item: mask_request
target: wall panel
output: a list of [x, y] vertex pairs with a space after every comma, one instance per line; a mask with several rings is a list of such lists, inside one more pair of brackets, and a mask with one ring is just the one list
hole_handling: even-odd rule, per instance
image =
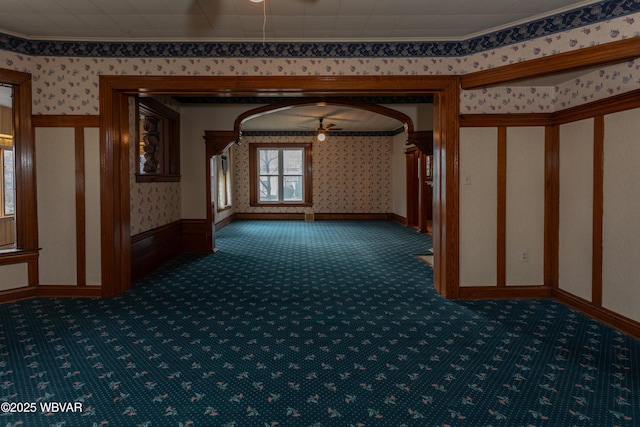
[[559, 288], [591, 302], [592, 294], [592, 265], [593, 207], [593, 131], [594, 123], [593, 119], [588, 119], [560, 126], [560, 198], [559, 269]]
[[74, 128], [37, 128], [35, 132], [37, 179], [38, 223], [39, 242], [41, 247], [39, 262], [40, 284], [73, 285], [77, 284], [76, 263], [76, 226], [75, 193], [76, 185], [75, 168], [69, 166], [75, 164]]
[[86, 241], [85, 245], [86, 251], [86, 285], [101, 285], [101, 256], [100, 233], [100, 164], [99, 141], [99, 132], [97, 128], [87, 128], [84, 130], [85, 134], [84, 164], [85, 162], [85, 198], [86, 202], [85, 213]]
[[506, 228], [506, 285], [542, 285], [544, 281], [544, 198], [545, 184], [544, 180], [545, 132], [544, 127], [509, 127], [507, 131]]
[[460, 128], [460, 286], [481, 286], [496, 285], [497, 279], [497, 268], [496, 264], [497, 246], [497, 128]]
[[0, 266], [0, 276], [2, 279], [0, 282], [0, 291], [19, 288], [28, 286], [28, 267], [27, 263], [22, 263], [20, 264], [13, 264]]
[[640, 108], [605, 116], [604, 167], [603, 258], [603, 307], [640, 322], [640, 239], [637, 234], [640, 227], [640, 146], [638, 138], [640, 134]]
[[407, 214], [407, 184], [405, 151], [407, 147], [406, 142], [406, 134], [402, 133], [393, 137], [392, 143], [391, 168], [392, 186], [391, 190], [392, 198], [392, 212], [400, 217], [406, 218]]

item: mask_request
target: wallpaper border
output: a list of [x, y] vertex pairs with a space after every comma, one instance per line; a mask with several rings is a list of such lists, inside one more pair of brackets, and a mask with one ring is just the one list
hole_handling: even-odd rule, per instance
[[381, 58], [404, 57], [461, 57], [519, 43], [627, 15], [640, 11], [640, 0], [609, 0], [593, 4], [461, 41], [371, 42], [216, 42], [141, 42], [119, 41], [106, 42], [94, 41], [31, 40], [7, 34], [0, 33], [0, 49], [31, 56], [100, 57], [125, 58], [149, 57], [156, 58], [246, 57], [263, 58]]

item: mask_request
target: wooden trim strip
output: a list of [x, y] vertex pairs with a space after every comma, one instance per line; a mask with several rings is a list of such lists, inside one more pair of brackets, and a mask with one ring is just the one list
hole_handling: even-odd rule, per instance
[[37, 294], [37, 286], [33, 285], [34, 286], [30, 286], [12, 289], [0, 291], [0, 304], [2, 304], [19, 300], [27, 299], [35, 297]]
[[552, 113], [498, 114], [470, 114], [460, 115], [460, 127], [496, 127], [505, 126], [512, 127], [535, 126], [547, 126], [564, 124], [586, 119], [592, 118], [599, 115], [605, 115], [628, 110], [636, 108], [640, 108], [640, 89], [631, 91], [604, 99], [581, 105]]
[[391, 216], [393, 221], [405, 227], [408, 227], [407, 219], [404, 217], [400, 215], [393, 213]]
[[315, 213], [315, 220], [381, 220], [385, 221], [393, 219], [393, 215], [386, 213]]
[[[393, 220], [393, 214], [387, 213], [314, 213], [314, 220], [381, 220], [385, 221], [389, 220]], [[234, 213], [234, 220], [305, 220], [305, 214], [301, 212], [302, 213]]]
[[235, 213], [235, 220], [304, 220], [304, 213], [246, 213]]
[[513, 114], [465, 114], [460, 116], [460, 127], [496, 127], [505, 126], [514, 127], [537, 126], [547, 126], [551, 124], [553, 117], [551, 113], [526, 113], [520, 114], [517, 113]]
[[551, 287], [540, 285], [534, 285], [530, 286], [508, 286], [502, 287], [490, 286], [468, 287], [459, 287], [459, 299], [516, 299], [547, 298], [551, 297], [552, 291]]
[[544, 220], [544, 279], [545, 285], [550, 286], [554, 288], [558, 288], [559, 254], [559, 145], [559, 126], [547, 126], [545, 129], [545, 171]]
[[85, 286], [61, 285], [39, 285], [36, 290], [36, 296], [40, 297], [85, 298], [97, 298], [101, 297], [102, 291], [101, 286]]
[[27, 262], [32, 261], [37, 261], [39, 256], [39, 249], [31, 250], [22, 250], [18, 249], [16, 250], [12, 250], [4, 251], [0, 252], [0, 266]]
[[80, 127], [87, 127], [96, 128], [100, 126], [100, 115], [32, 115], [32, 123], [34, 127], [69, 127], [73, 128]]
[[461, 88], [465, 90], [497, 85], [518, 80], [540, 77], [585, 68], [619, 63], [637, 58], [640, 51], [640, 37], [633, 37], [627, 39], [598, 45], [525, 61], [466, 74], [461, 77]]
[[552, 295], [553, 298], [564, 304], [614, 328], [637, 339], [640, 339], [640, 322], [631, 319], [621, 315], [603, 307], [598, 307], [586, 300], [561, 289], [554, 289]]
[[215, 224], [215, 230], [218, 231], [222, 229], [231, 223], [235, 220], [235, 214], [233, 214], [228, 217], [220, 221]]
[[603, 281], [603, 226], [604, 204], [603, 200], [604, 196], [604, 116], [598, 116], [594, 118], [594, 142], [593, 165], [593, 232], [592, 237], [593, 241], [592, 246], [592, 302], [595, 306], [602, 307]]
[[86, 286], [86, 205], [85, 182], [85, 165], [84, 128], [75, 127], [75, 181], [76, 233], [76, 259], [77, 281], [77, 286]]
[[506, 286], [506, 228], [507, 178], [507, 127], [498, 127], [497, 154], [497, 252], [497, 286], [502, 287]]
[[552, 118], [554, 124], [563, 124], [591, 118], [601, 115], [605, 115], [633, 109], [640, 108], [640, 88], [629, 92], [581, 105], [553, 113]]

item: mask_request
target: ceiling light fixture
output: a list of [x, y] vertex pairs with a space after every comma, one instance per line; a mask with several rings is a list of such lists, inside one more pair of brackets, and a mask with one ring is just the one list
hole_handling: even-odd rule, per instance
[[318, 130], [317, 133], [317, 140], [320, 142], [325, 141], [326, 137], [326, 131], [324, 130]]

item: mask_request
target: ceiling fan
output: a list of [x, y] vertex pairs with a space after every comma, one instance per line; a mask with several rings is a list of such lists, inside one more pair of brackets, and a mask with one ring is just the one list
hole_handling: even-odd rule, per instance
[[319, 121], [319, 126], [316, 130], [316, 136], [318, 140], [319, 141], [323, 141], [326, 139], [326, 135], [328, 131], [332, 130], [336, 131], [337, 130], [342, 130], [342, 128], [335, 128], [336, 125], [332, 123], [323, 126], [323, 122], [324, 118], [320, 116]]

